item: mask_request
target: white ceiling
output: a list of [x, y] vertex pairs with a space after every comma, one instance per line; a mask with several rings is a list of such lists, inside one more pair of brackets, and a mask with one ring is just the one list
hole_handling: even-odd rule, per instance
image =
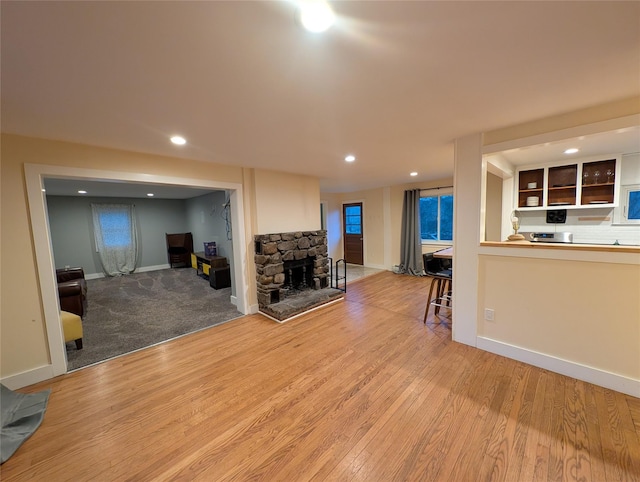
[[[308, 34], [295, 22], [295, 5], [285, 1], [135, 2], [2, 2], [1, 7], [1, 131], [5, 132], [248, 167], [257, 167], [318, 176], [324, 191], [344, 191], [450, 177], [453, 171], [453, 139], [636, 95], [640, 92], [640, 2], [584, 1], [546, 2], [444, 2], [364, 1], [332, 2], [339, 22], [325, 34]], [[167, 137], [178, 132], [190, 142], [181, 148], [170, 144]], [[348, 165], [342, 160], [348, 152], [357, 155], [357, 162]], [[418, 178], [409, 178], [409, 171], [418, 171]]]
[[[640, 153], [640, 125], [621, 129], [565, 139], [561, 140], [501, 151], [496, 157], [506, 160], [513, 166], [520, 166], [559, 161], [564, 162], [569, 159], [602, 156], [619, 155]], [[568, 155], [563, 152], [571, 148], [577, 148], [578, 152]], [[492, 153], [489, 158], [497, 155]]]
[[[188, 199], [210, 193], [212, 189], [202, 189], [183, 186], [162, 185], [149, 183], [140, 183], [109, 181], [98, 181], [82, 179], [68, 179], [46, 178], [44, 184], [47, 196], [76, 196], [99, 197], [136, 198], [149, 198], [148, 194], [153, 193], [152, 199]], [[79, 190], [86, 191], [86, 194], [79, 194]]]

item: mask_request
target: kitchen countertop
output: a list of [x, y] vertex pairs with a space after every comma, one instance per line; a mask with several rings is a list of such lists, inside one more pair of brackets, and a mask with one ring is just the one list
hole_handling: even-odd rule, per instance
[[479, 246], [488, 247], [509, 247], [525, 249], [546, 249], [578, 251], [592, 251], [605, 252], [628, 253], [635, 253], [640, 254], [640, 246], [620, 245], [605, 245], [570, 243], [572, 244], [556, 243], [548, 243], [532, 242], [524, 240], [522, 241], [488, 242], [481, 242]]

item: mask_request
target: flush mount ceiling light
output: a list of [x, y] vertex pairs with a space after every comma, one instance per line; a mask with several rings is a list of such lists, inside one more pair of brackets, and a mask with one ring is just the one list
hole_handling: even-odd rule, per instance
[[79, 190], [78, 193], [81, 194], [87, 194], [87, 191], [83, 190]]
[[577, 148], [569, 148], [564, 151], [565, 154], [573, 154], [579, 152], [579, 149]]
[[416, 171], [412, 172], [411, 171], [410, 176], [414, 177], [418, 175], [418, 172], [414, 172]]
[[178, 145], [182, 145], [186, 144], [186, 139], [180, 136], [172, 136], [170, 139], [172, 143]]
[[348, 155], [345, 157], [345, 161], [348, 162], [354, 162], [356, 159], [354, 155]]
[[147, 193], [148, 198], [149, 197], [153, 197], [154, 195], [154, 193]]
[[318, 33], [323, 32], [332, 26], [335, 21], [335, 14], [327, 2], [322, 0], [302, 0], [299, 5], [300, 11], [300, 21], [305, 29], [311, 32]]

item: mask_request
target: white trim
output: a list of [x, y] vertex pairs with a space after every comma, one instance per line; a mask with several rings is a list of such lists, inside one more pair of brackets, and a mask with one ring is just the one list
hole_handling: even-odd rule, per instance
[[378, 264], [366, 264], [368, 265], [363, 265], [364, 268], [370, 268], [383, 270], [387, 271], [391, 271], [391, 268], [387, 266]]
[[230, 303], [236, 306], [237, 306], [237, 297], [232, 295], [230, 297]]
[[386, 267], [383, 269], [389, 269], [388, 267], [393, 265], [392, 238], [392, 227], [391, 204], [391, 187], [383, 187], [383, 218], [384, 240], [384, 247], [383, 260]]
[[[448, 186], [446, 187], [423, 188], [419, 188], [421, 197], [428, 197], [426, 196], [422, 196], [422, 193], [427, 193], [432, 192], [438, 196], [442, 195], [453, 194], [454, 190], [454, 186]], [[432, 195], [427, 195], [430, 196]]]
[[244, 314], [249, 312], [248, 300], [249, 296], [245, 275], [247, 260], [245, 240], [244, 213], [242, 184], [202, 179], [198, 179], [117, 171], [112, 171], [26, 163], [24, 166], [25, 178], [32, 232], [36, 258], [49, 352], [51, 358], [52, 376], [56, 376], [67, 372], [66, 350], [59, 315], [59, 305], [46, 203], [46, 197], [42, 191], [44, 178], [75, 178], [176, 185], [218, 190], [222, 189], [231, 191], [230, 197], [233, 232], [234, 274], [238, 311]]
[[640, 184], [627, 184], [620, 187], [620, 193], [618, 206], [613, 211], [613, 225], [627, 226], [631, 225], [631, 226], [640, 224], [640, 219], [633, 219], [629, 220], [628, 217], [629, 201], [630, 193], [640, 191]]
[[171, 268], [170, 264], [162, 264], [160, 265], [154, 265], [136, 268], [134, 272], [134, 273], [138, 273], [156, 271], [160, 270], [171, 269]]
[[259, 313], [259, 304], [251, 304], [249, 308], [249, 314], [255, 314]]
[[283, 320], [279, 320], [261, 311], [258, 311], [259, 314], [276, 322], [282, 324], [286, 322], [307, 314], [309, 313], [328, 306], [333, 304], [344, 300], [344, 296], [341, 296], [340, 298], [333, 300], [327, 302], [298, 314], [292, 316]]
[[[163, 264], [161, 265], [154, 265], [136, 268], [134, 273], [139, 273], [155, 271], [169, 269], [172, 267], [168, 264]], [[106, 274], [102, 273], [92, 273], [90, 274], [85, 274], [85, 279], [90, 280], [104, 278]]]
[[505, 343], [488, 338], [479, 336], [476, 344], [477, 348], [557, 373], [607, 388], [636, 397], [640, 398], [640, 380], [637, 380], [552, 356]]
[[28, 371], [8, 376], [1, 379], [0, 382], [9, 389], [14, 390], [40, 382], [54, 377], [55, 375], [52, 365], [45, 365]]
[[421, 245], [427, 246], [432, 245], [439, 245], [445, 247], [453, 246], [453, 241], [451, 240], [421, 240]]
[[592, 251], [580, 249], [581, 245], [563, 245], [560, 249], [549, 244], [538, 243], [542, 246], [512, 247], [506, 246], [502, 247], [494, 246], [480, 246], [478, 250], [478, 255], [522, 258], [545, 259], [553, 259], [567, 261], [581, 261], [612, 264], [623, 264], [640, 265], [640, 254], [633, 252]]

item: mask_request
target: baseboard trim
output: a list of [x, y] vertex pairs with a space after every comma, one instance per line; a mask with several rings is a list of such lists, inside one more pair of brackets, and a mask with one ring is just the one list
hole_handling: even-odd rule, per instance
[[259, 313], [259, 305], [257, 304], [253, 304], [249, 306], [249, 313], [247, 314], [255, 314]]
[[391, 270], [388, 266], [376, 264], [367, 264], [363, 267], [368, 268], [379, 269], [387, 271], [391, 271]]
[[230, 302], [235, 306], [237, 306], [237, 297], [232, 295], [230, 297]]
[[629, 395], [640, 398], [640, 380], [637, 380], [566, 360], [549, 355], [537, 352], [499, 341], [484, 337], [477, 337], [477, 348], [541, 368], [623, 393]]
[[[139, 273], [169, 269], [172, 267], [168, 264], [164, 264], [160, 265], [154, 265], [136, 268], [134, 272]], [[106, 277], [104, 273], [93, 273], [85, 275], [85, 279], [90, 280], [97, 279]]]
[[163, 264], [159, 265], [155, 265], [143, 267], [136, 268], [135, 272], [138, 273], [145, 272], [162, 270], [171, 268], [170, 264]]
[[28, 386], [54, 377], [53, 365], [46, 365], [31, 370], [6, 377], [0, 379], [0, 382], [9, 389], [14, 390]]

